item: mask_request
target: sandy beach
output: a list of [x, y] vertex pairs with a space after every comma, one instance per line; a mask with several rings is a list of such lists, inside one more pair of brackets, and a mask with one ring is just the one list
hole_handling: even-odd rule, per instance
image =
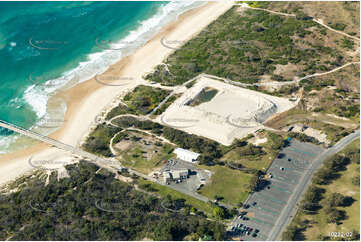
[[[141, 78], [145, 73], [149, 72], [167, 56], [175, 50], [161, 45], [161, 38], [166, 38], [183, 42], [193, 37], [209, 24], [216, 19], [226, 11], [232, 7], [233, 3], [228, 1], [222, 2], [210, 2], [198, 8], [189, 11], [178, 17], [178, 19], [168, 24], [153, 38], [144, 45], [129, 56], [109, 67], [107, 71], [97, 77], [97, 80], [118, 80], [114, 86], [107, 86], [100, 83], [94, 78], [81, 83], [67, 90], [57, 94], [54, 98], [63, 97], [67, 103], [67, 111], [65, 117], [66, 121], [61, 128], [49, 136], [63, 142], [75, 146], [86, 136], [95, 118], [107, 107], [112, 103], [117, 96], [130, 90], [145, 81]], [[0, 185], [6, 183], [27, 172], [30, 172], [33, 168], [28, 161], [31, 156], [34, 159], [66, 159], [70, 160], [71, 155], [44, 144], [39, 144], [22, 151], [1, 155], [0, 160]]]

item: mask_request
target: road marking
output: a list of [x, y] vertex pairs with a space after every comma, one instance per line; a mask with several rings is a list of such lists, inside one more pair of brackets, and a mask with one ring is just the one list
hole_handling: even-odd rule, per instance
[[277, 178], [283, 178], [281, 180], [285, 181], [285, 183], [290, 183], [296, 185], [298, 184], [297, 181], [292, 180], [287, 178], [280, 175], [277, 175]]
[[286, 202], [273, 198], [262, 194], [258, 194], [258, 195], [266, 198], [274, 202], [281, 204], [286, 204]]
[[260, 219], [254, 218], [250, 218], [251, 221], [254, 221], [259, 224], [264, 224], [272, 227], [274, 224], [264, 221]]
[[276, 187], [273, 183], [271, 186], [272, 189], [272, 185], [276, 190], [282, 191], [280, 192], [290, 193], [291, 193], [291, 192], [283, 188], [281, 188], [277, 186]]
[[257, 209], [262, 210], [266, 212], [271, 213], [275, 215], [279, 215], [280, 213], [281, 212], [276, 212], [272, 210], [268, 209], [258, 206], [256, 206]]
[[311, 157], [315, 157], [316, 156], [308, 152], [299, 150], [295, 148], [291, 147], [287, 148], [289, 149], [296, 152], [305, 154]]
[[297, 183], [289, 181], [287, 181], [284, 179], [279, 179], [279, 177], [275, 178], [272, 178], [273, 181], [275, 181], [286, 184], [291, 185], [289, 184], [296, 185], [297, 185]]
[[296, 170], [298, 169], [292, 168], [283, 168], [286, 170], [291, 172], [295, 172], [299, 174], [303, 174], [303, 172]]

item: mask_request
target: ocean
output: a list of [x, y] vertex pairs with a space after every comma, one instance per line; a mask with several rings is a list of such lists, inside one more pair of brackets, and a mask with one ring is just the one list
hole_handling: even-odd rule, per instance
[[[175, 19], [180, 14], [192, 8], [200, 6], [203, 2], [182, 1], [162, 2], [133, 2], [0, 2], [0, 71], [1, 75], [0, 88], [0, 119], [41, 133], [46, 135], [54, 131], [62, 125], [63, 120], [66, 109], [65, 100], [57, 100], [53, 104], [48, 103], [49, 98], [62, 88], [65, 88], [90, 78], [105, 71], [108, 66], [118, 61], [142, 45], [153, 36], [167, 23]], [[23, 149], [31, 145], [31, 141], [5, 129], [0, 128], [0, 154]]]

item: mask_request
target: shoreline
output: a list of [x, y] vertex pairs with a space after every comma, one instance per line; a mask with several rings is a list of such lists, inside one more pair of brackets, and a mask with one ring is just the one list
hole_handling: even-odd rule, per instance
[[[184, 41], [189, 40], [216, 19], [233, 6], [233, 2], [227, 1], [223, 2], [211, 2], [183, 13], [174, 20], [167, 24], [152, 38], [144, 45], [133, 52], [133, 53], [114, 64], [109, 66], [107, 70], [97, 77], [122, 77], [125, 81], [124, 85], [114, 86], [105, 86], [96, 81], [95, 78], [91, 78], [55, 95], [53, 98], [57, 98], [61, 97], [65, 99], [67, 104], [67, 109], [64, 119], [67, 120], [60, 128], [49, 136], [64, 143], [75, 146], [87, 135], [96, 117], [113, 103], [116, 97], [134, 88], [138, 85], [145, 82], [142, 78], [143, 74], [153, 70], [153, 68], [164, 60], [164, 59], [175, 50], [164, 47], [161, 43], [161, 39], [165, 36], [172, 39]], [[0, 159], [0, 186], [16, 178], [33, 169], [28, 162], [28, 159], [33, 156], [44, 159], [49, 158], [70, 157], [66, 152], [52, 148], [47, 145], [42, 143], [30, 147], [24, 150], [2, 155]], [[126, 78], [132, 78], [132, 82], [127, 81]]]

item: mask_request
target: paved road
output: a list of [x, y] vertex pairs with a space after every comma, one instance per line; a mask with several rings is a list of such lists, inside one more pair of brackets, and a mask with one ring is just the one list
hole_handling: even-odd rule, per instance
[[[71, 153], [78, 156], [86, 159], [102, 168], [106, 169], [116, 174], [119, 169], [126, 167], [121, 166], [119, 162], [112, 160], [106, 159], [72, 146], [61, 142], [57, 140], [48, 137], [24, 128], [8, 123], [5, 121], [0, 120], [0, 127], [8, 129], [26, 136], [40, 141], [48, 144], [57, 148]], [[147, 180], [149, 180], [163, 186], [165, 186], [202, 201], [207, 202], [211, 200], [208, 198], [194, 192], [191, 192], [185, 189], [176, 187], [170, 187], [159, 181], [151, 177], [139, 172], [132, 169], [127, 168], [130, 174], [134, 174]], [[233, 208], [227, 204], [218, 203], [228, 208]]]
[[[355, 139], [359, 138], [360, 133], [359, 130], [341, 140], [331, 148], [325, 150], [318, 146], [308, 143], [304, 143], [294, 140], [280, 152], [281, 156], [276, 158], [269, 167], [268, 172], [272, 173], [273, 177], [268, 180], [268, 184], [261, 190], [250, 195], [247, 200], [247, 204], [251, 205], [250, 208], [246, 209], [249, 220], [244, 221], [236, 217], [232, 223], [232, 227], [238, 224], [243, 224], [254, 229], [259, 229], [260, 231], [256, 237], [242, 235], [243, 240], [267, 240], [274, 241], [279, 240], [283, 230], [290, 222], [297, 209], [297, 204], [308, 185], [314, 172], [320, 167], [325, 159], [338, 152]], [[283, 171], [279, 168], [283, 167]]]
[[286, 207], [283, 210], [278, 220], [277, 220], [273, 230], [272, 230], [268, 239], [272, 241], [277, 240], [281, 237], [281, 234], [285, 228], [291, 221], [293, 216], [297, 210], [297, 204], [303, 194], [310, 183], [311, 182], [311, 178], [314, 172], [322, 165], [324, 160], [329, 157], [337, 153], [343, 149], [349, 144], [353, 141], [360, 137], [360, 130], [358, 130], [353, 133], [345, 137], [338, 142], [332, 147], [328, 149], [324, 152], [320, 154], [312, 164], [312, 165], [298, 185], [297, 190], [293, 195], [288, 202]]

